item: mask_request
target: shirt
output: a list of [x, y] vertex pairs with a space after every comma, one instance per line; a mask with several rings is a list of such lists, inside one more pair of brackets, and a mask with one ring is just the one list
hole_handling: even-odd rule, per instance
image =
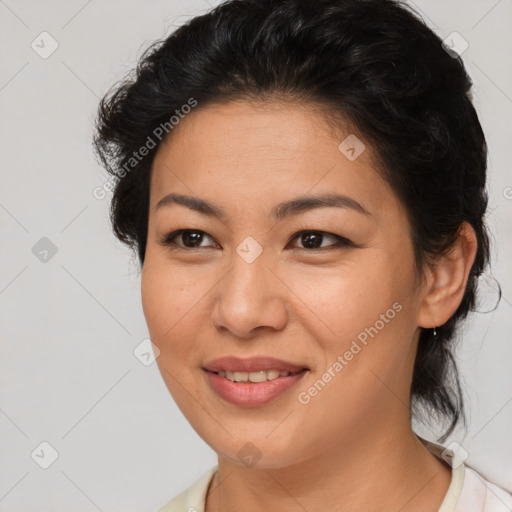
[[[419, 438], [430, 452], [440, 459], [448, 459], [452, 469], [452, 477], [449, 487], [438, 512], [512, 512], [512, 494], [503, 488], [487, 480], [478, 472], [461, 461], [452, 450], [421, 438]], [[161, 508], [156, 512], [204, 512], [206, 495], [209, 485], [218, 469], [218, 464], [207, 471], [192, 485]]]

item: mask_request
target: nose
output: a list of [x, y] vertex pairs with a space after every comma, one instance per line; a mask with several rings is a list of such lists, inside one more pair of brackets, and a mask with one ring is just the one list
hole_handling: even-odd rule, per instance
[[234, 254], [232, 266], [216, 288], [217, 294], [213, 314], [213, 323], [216, 328], [237, 338], [248, 339], [261, 335], [263, 330], [278, 331], [284, 328], [288, 319], [288, 311], [286, 307], [286, 295], [287, 289], [269, 266], [263, 254], [250, 264], [237, 254]]

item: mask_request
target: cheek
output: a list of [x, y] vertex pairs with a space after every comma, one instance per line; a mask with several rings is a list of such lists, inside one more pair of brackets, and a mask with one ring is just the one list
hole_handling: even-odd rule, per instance
[[163, 258], [150, 257], [144, 263], [141, 282], [141, 296], [144, 315], [151, 335], [154, 340], [161, 343], [171, 338], [179, 330], [180, 336], [187, 324], [188, 315], [193, 314], [194, 306], [199, 304], [208, 289], [208, 284], [210, 280], [204, 271], [200, 272], [190, 269], [186, 272], [173, 266], [169, 261], [163, 261]]
[[[197, 315], [200, 314], [201, 298], [209, 288], [203, 279], [175, 269], [167, 260], [152, 258], [150, 254], [145, 260], [141, 278], [141, 291], [142, 307], [152, 342], [159, 348], [160, 353], [156, 361], [163, 379], [174, 400], [187, 418], [193, 418], [199, 413], [194, 402], [190, 400], [190, 396], [200, 396], [200, 384], [197, 379], [199, 371], [197, 360], [198, 344], [198, 324]], [[199, 287], [197, 283], [205, 283], [205, 287]]]
[[144, 264], [141, 278], [141, 294], [143, 310], [151, 340], [161, 350], [156, 362], [172, 395], [181, 406], [188, 407], [186, 398], [187, 394], [183, 395], [183, 384], [190, 392], [199, 385], [197, 379], [201, 373], [200, 366], [206, 340], [211, 339], [211, 333], [208, 326], [211, 319], [210, 303], [208, 299], [218, 277], [213, 269], [198, 265], [185, 267], [177, 265], [164, 256], [149, 254]]
[[159, 270], [159, 266], [154, 263], [147, 255], [142, 272], [141, 287], [141, 294], [142, 306], [149, 332], [154, 343], [161, 344], [163, 332], [170, 328], [168, 313], [169, 309], [173, 309], [178, 304], [174, 301], [176, 296], [175, 289], [175, 284], [171, 289], [166, 277], [166, 273]]
[[309, 415], [322, 417], [333, 428], [332, 435], [336, 429], [356, 428], [361, 418], [370, 417], [394, 396], [387, 387], [401, 389], [404, 379], [403, 369], [407, 366], [415, 327], [413, 290], [415, 277], [413, 264], [381, 253], [373, 255], [369, 253], [353, 264], [322, 272], [313, 268], [289, 275], [294, 290], [307, 306], [299, 321], [308, 332], [308, 338], [315, 341], [315, 360], [320, 363], [315, 369], [315, 374], [300, 388], [300, 405]]
[[335, 267], [323, 268], [304, 265], [299, 268], [288, 268], [285, 280], [290, 283], [298, 299], [297, 304], [303, 303], [306, 307], [301, 318], [302, 323], [308, 322], [308, 328], [319, 342], [338, 350], [348, 341], [356, 337], [364, 329], [373, 325], [382, 315], [395, 318], [397, 306], [393, 310], [393, 304], [399, 303], [404, 311], [413, 285], [414, 274], [411, 264], [399, 264], [385, 254], [369, 251], [365, 254], [356, 254], [353, 259]]
[[173, 396], [176, 391], [176, 384], [172, 376], [183, 378], [182, 372], [183, 362], [187, 356], [185, 349], [186, 345], [180, 342], [181, 335], [176, 335], [181, 332], [182, 326], [179, 321], [186, 313], [186, 305], [183, 301], [185, 288], [182, 283], [177, 282], [177, 275], [151, 259], [146, 257], [143, 269], [141, 283], [141, 295], [143, 311], [151, 340], [158, 348], [160, 352], [157, 361], [161, 374]]

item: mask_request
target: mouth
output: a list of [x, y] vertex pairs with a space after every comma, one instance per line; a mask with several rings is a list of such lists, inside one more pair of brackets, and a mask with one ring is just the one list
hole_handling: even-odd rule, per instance
[[216, 372], [211, 372], [232, 382], [243, 383], [259, 383], [273, 380], [285, 377], [295, 376], [308, 370], [306, 367], [298, 371], [292, 372], [284, 370], [273, 369], [248, 372], [240, 371], [228, 371], [220, 370]]
[[[231, 374], [237, 374], [238, 378], [235, 375], [235, 380], [242, 381], [250, 380], [249, 375], [253, 374], [252, 378], [257, 379], [262, 377], [261, 373], [265, 372], [266, 376], [271, 380], [279, 377], [283, 371], [289, 374], [296, 374], [304, 370], [310, 370], [307, 366], [303, 364], [294, 363], [272, 357], [265, 356], [261, 356], [249, 358], [240, 358], [232, 356], [226, 356], [208, 362], [204, 364], [203, 369], [210, 372], [215, 373], [224, 372], [223, 376], [231, 380]], [[261, 380], [256, 380], [252, 382], [258, 382]], [[248, 374], [246, 379], [245, 373]]]
[[263, 357], [248, 359], [242, 359], [231, 357], [226, 357], [209, 362], [202, 368], [205, 372], [209, 386], [217, 395], [225, 401], [241, 407], [255, 407], [264, 405], [277, 398], [289, 395], [286, 391], [297, 385], [310, 370], [305, 366], [273, 358]]

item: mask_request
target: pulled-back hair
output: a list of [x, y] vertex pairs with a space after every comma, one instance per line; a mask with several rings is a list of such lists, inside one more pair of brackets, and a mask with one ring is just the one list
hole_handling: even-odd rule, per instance
[[[460, 382], [453, 354], [457, 326], [475, 306], [476, 281], [489, 259], [489, 240], [483, 217], [487, 207], [486, 182], [487, 144], [470, 96], [471, 81], [460, 58], [445, 48], [440, 38], [407, 6], [392, 0], [230, 0], [185, 23], [164, 40], [152, 44], [143, 54], [134, 73], [116, 85], [100, 102], [94, 145], [102, 163], [115, 181], [110, 217], [116, 237], [137, 251], [141, 266], [144, 262], [148, 223], [149, 189], [152, 162], [162, 138], [156, 137], [193, 97], [198, 111], [202, 106], [239, 99], [262, 100], [278, 97], [323, 104], [334, 114], [346, 119], [370, 142], [379, 160], [378, 170], [407, 209], [417, 266], [419, 270], [451, 247], [465, 221], [473, 227], [479, 244], [462, 301], [450, 320], [435, 329], [421, 329], [411, 388], [411, 409], [425, 419], [425, 411], [448, 423], [443, 440], [465, 416]], [[134, 164], [133, 156], [143, 146], [148, 154]]]

